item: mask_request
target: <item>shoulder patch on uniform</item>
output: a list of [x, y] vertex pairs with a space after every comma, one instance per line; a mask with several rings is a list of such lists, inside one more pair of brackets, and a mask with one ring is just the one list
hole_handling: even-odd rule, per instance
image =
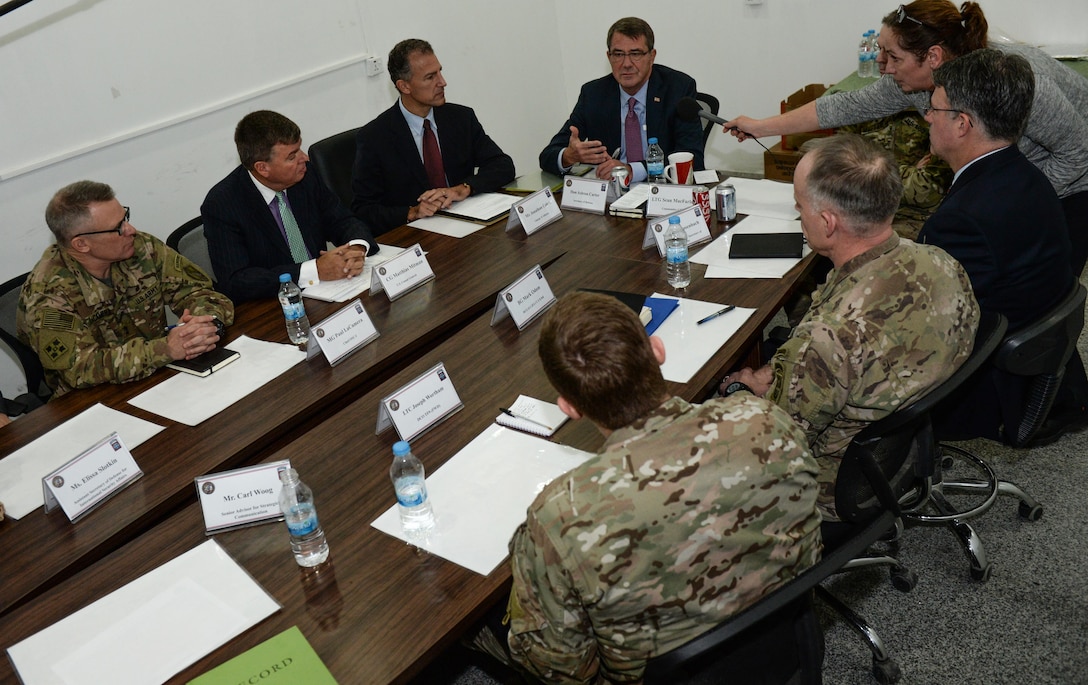
[[59, 332], [43, 330], [40, 340], [40, 352], [39, 356], [45, 369], [66, 369], [71, 367], [73, 362], [75, 349], [75, 334], [68, 332]]
[[42, 328], [64, 331], [75, 331], [75, 318], [72, 314], [60, 311], [51, 308], [47, 308], [42, 311]]

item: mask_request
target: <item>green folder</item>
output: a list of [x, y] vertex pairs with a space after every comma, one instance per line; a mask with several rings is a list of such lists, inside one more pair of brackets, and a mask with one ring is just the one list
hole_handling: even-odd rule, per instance
[[232, 685], [249, 682], [251, 678], [258, 677], [261, 685], [296, 685], [301, 682], [310, 685], [338, 685], [336, 681], [298, 628], [294, 626], [195, 679], [190, 681], [188, 685]]

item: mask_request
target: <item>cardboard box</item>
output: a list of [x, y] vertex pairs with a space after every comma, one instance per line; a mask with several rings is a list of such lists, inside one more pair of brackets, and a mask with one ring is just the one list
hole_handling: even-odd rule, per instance
[[[790, 95], [787, 99], [781, 101], [780, 110], [782, 114], [798, 108], [818, 98], [826, 91], [827, 87], [821, 84], [810, 84]], [[796, 151], [808, 140], [813, 138], [833, 135], [834, 131], [830, 128], [806, 133], [786, 135], [782, 136], [781, 149], [787, 151]]]
[[795, 169], [802, 155], [800, 151], [790, 150], [783, 150], [781, 143], [777, 143], [768, 151], [764, 151], [764, 177], [767, 179], [792, 183]]

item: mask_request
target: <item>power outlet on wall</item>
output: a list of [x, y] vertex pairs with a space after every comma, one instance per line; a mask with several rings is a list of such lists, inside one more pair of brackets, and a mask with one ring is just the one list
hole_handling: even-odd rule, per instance
[[366, 72], [368, 76], [376, 76], [381, 74], [383, 70], [383, 59], [379, 56], [371, 56], [366, 59]]

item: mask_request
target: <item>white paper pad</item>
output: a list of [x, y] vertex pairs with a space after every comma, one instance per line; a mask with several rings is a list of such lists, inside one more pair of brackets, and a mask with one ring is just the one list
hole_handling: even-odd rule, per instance
[[379, 252], [366, 258], [362, 272], [354, 278], [334, 281], [324, 281], [316, 285], [309, 286], [303, 292], [303, 296], [328, 302], [346, 302], [369, 290], [373, 269], [377, 266], [395, 257], [407, 248], [379, 244]]
[[8, 649], [8, 654], [25, 685], [158, 685], [221, 645], [281, 608], [213, 539], [208, 541]]
[[305, 359], [307, 354], [292, 345], [255, 340], [243, 335], [229, 344], [230, 349], [240, 352], [240, 358], [235, 362], [204, 378], [181, 373], [129, 400], [132, 405], [183, 424], [195, 426], [231, 405]]
[[784, 219], [796, 219], [800, 216], [795, 207], [795, 201], [793, 195], [793, 184], [763, 179], [750, 179], [737, 177], [726, 179], [725, 183], [732, 184], [736, 189], [737, 213]]
[[436, 215], [416, 220], [408, 224], [412, 227], [456, 238], [462, 238], [488, 227], [482, 224], [456, 219], [449, 217]]
[[[780, 278], [797, 264], [801, 260], [794, 258], [759, 259], [755, 258], [729, 259], [729, 252], [732, 236], [740, 234], [802, 232], [799, 219], [790, 221], [759, 216], [748, 216], [737, 224], [735, 228], [725, 233], [691, 257], [691, 262], [708, 265], [704, 278]], [[812, 251], [806, 243], [802, 251], [802, 258]]]
[[163, 427], [97, 403], [37, 439], [0, 460], [0, 502], [4, 503], [7, 516], [18, 519], [43, 505], [42, 478], [77, 456], [116, 430], [131, 450], [159, 432]]
[[[524, 522], [527, 508], [538, 493], [552, 480], [589, 458], [591, 454], [493, 424], [425, 480], [436, 518], [436, 528], [423, 546], [430, 552], [485, 576], [496, 568], [508, 554], [508, 543], [517, 526]], [[370, 525], [381, 531], [405, 541], [395, 503]], [[393, 500], [391, 489], [388, 497]]]
[[477, 221], [489, 221], [510, 210], [511, 206], [518, 198], [502, 193], [481, 193], [452, 203], [450, 208], [444, 211]]
[[665, 380], [687, 384], [695, 374], [740, 328], [756, 310], [739, 307], [699, 326], [698, 321], [722, 309], [726, 305], [682, 298], [655, 293], [652, 297], [679, 300], [680, 304], [665, 320], [654, 334], [664, 341], [666, 352], [666, 362], [661, 367]]

